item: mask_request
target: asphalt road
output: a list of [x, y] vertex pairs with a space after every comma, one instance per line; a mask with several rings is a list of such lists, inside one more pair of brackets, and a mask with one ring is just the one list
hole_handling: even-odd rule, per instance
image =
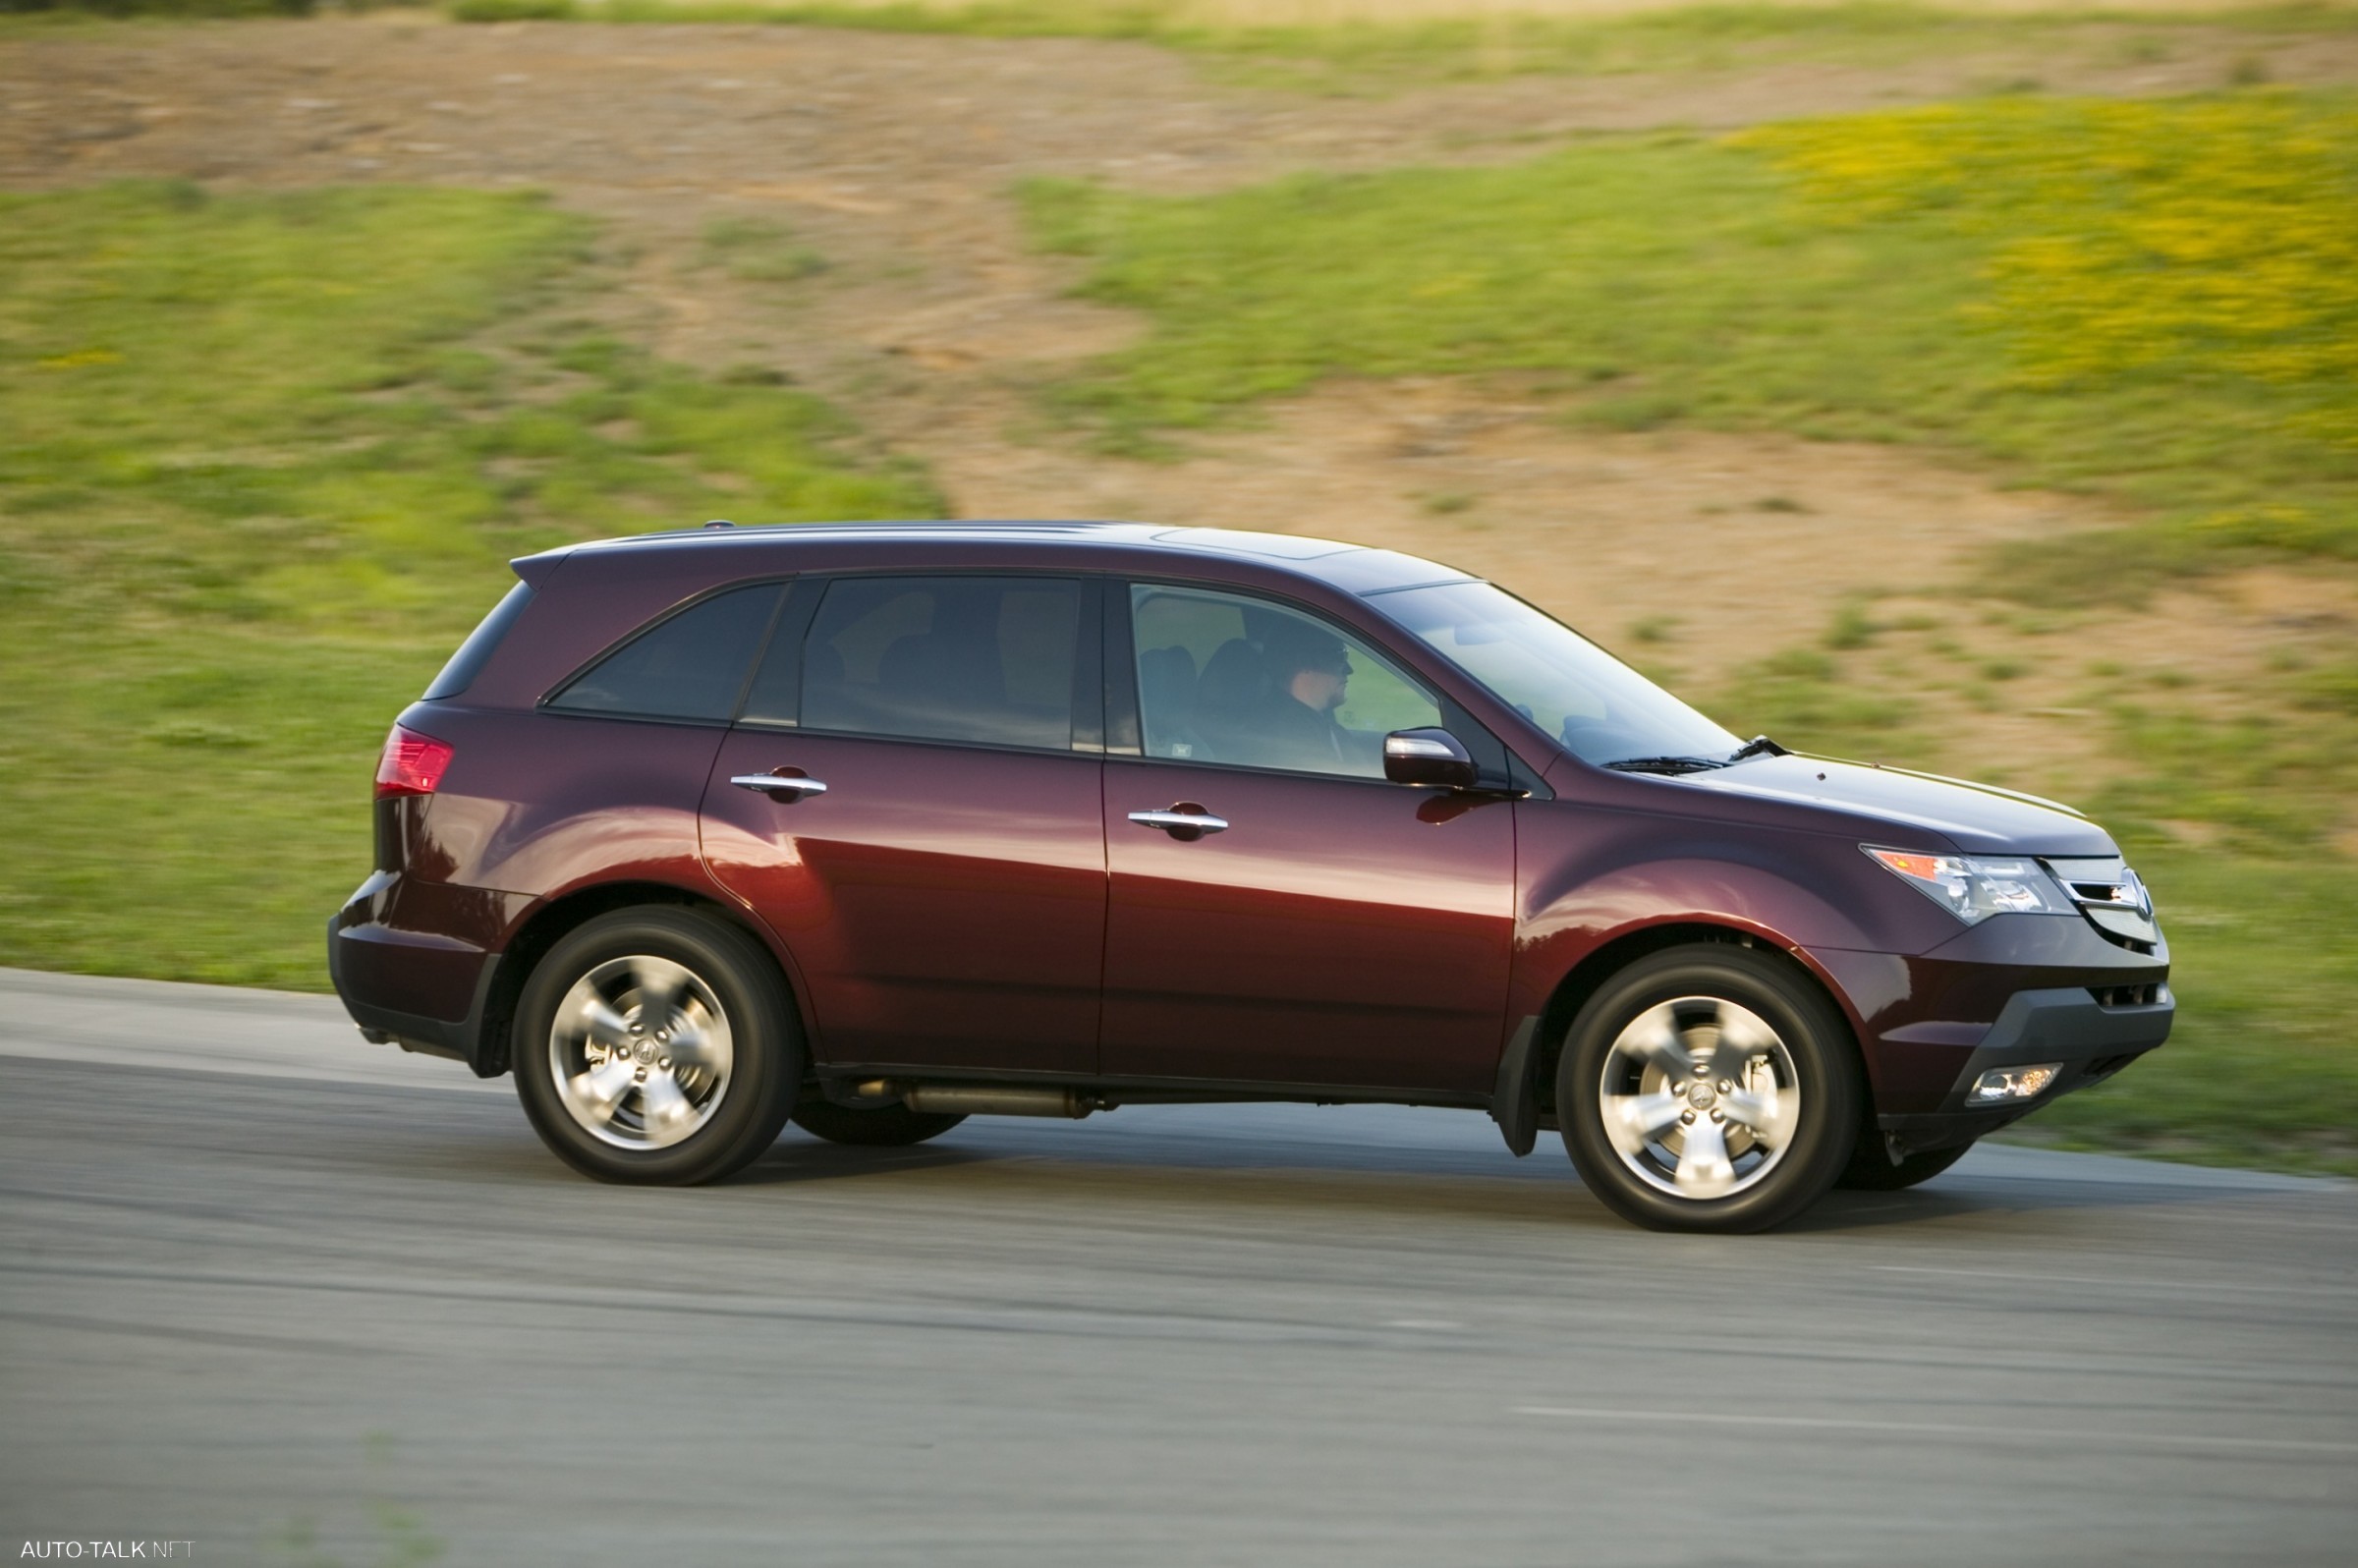
[[2350, 1185], [1993, 1148], [1918, 1193], [1836, 1198], [1790, 1230], [1743, 1240], [1654, 1236], [1621, 1225], [1585, 1195], [1555, 1147], [1515, 1162], [1478, 1115], [1376, 1108], [1131, 1108], [1077, 1124], [981, 1119], [919, 1150], [862, 1154], [790, 1135], [744, 1178], [701, 1192], [616, 1190], [576, 1179], [540, 1149], [504, 1086], [362, 1041], [323, 999], [0, 972], [0, 1558], [26, 1540], [180, 1539], [212, 1563], [1056, 1564], [2348, 1563], [2358, 1535], [2358, 1190]]

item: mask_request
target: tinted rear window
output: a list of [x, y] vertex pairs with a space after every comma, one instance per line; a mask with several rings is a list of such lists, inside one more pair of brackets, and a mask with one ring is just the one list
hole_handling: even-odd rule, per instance
[[801, 668], [800, 718], [806, 727], [874, 735], [1061, 750], [1072, 746], [1082, 585], [1071, 580], [1000, 578], [847, 579], [830, 586], [807, 640]]
[[534, 595], [529, 584], [518, 582], [465, 641], [426, 689], [421, 700], [436, 700], [458, 697], [471, 687]]
[[548, 704], [551, 708], [684, 720], [725, 722], [732, 714], [749, 670], [784, 590], [782, 584], [768, 583], [726, 591], [699, 602], [652, 626], [580, 676]]

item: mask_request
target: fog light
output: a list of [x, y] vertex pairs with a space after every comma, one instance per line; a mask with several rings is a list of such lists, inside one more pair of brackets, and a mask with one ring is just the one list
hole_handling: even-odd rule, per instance
[[1966, 1099], [1967, 1105], [1982, 1105], [2033, 1098], [2049, 1088], [2058, 1075], [2062, 1063], [1994, 1069], [1985, 1073], [1979, 1078]]

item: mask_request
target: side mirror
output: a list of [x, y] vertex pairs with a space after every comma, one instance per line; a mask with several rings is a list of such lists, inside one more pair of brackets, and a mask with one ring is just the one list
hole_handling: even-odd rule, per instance
[[1466, 747], [1443, 728], [1422, 728], [1393, 732], [1385, 737], [1383, 745], [1385, 777], [1392, 783], [1469, 791], [1477, 787], [1477, 768]]

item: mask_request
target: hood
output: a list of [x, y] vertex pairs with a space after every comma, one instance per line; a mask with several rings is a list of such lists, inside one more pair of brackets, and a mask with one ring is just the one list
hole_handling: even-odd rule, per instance
[[2069, 807], [2013, 791], [1901, 769], [1792, 754], [1749, 759], [1721, 770], [1680, 775], [1677, 782], [1725, 795], [1810, 806], [1876, 819], [1892, 848], [1939, 848], [1923, 837], [1935, 834], [1960, 852], [2109, 857], [2117, 851], [2106, 832]]

